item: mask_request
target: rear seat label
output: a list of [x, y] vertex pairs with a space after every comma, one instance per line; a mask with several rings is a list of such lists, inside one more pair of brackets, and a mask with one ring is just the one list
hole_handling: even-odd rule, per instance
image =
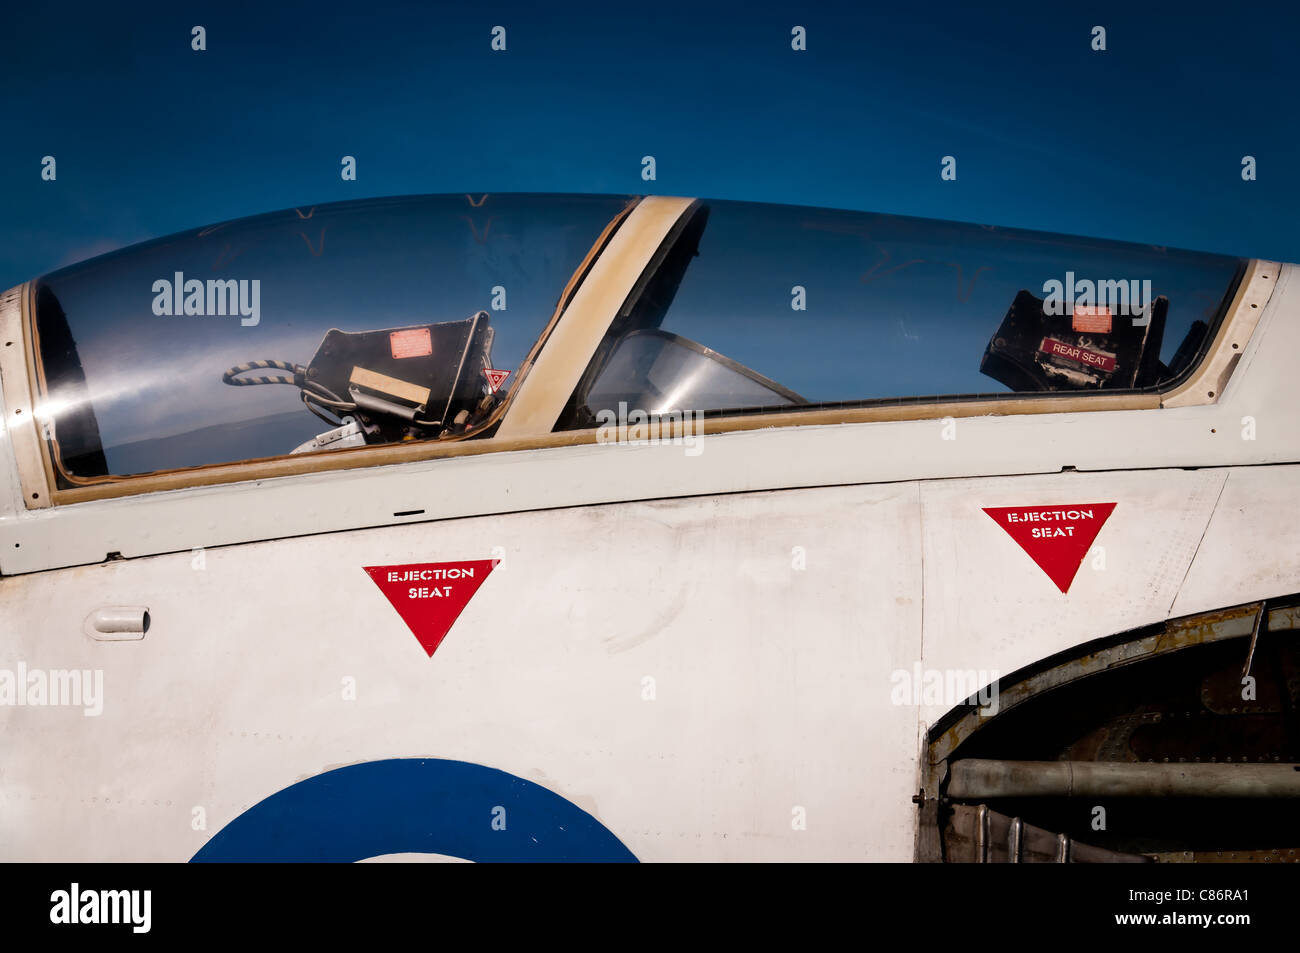
[[1104, 372], [1113, 372], [1116, 368], [1116, 359], [1113, 355], [1083, 347], [1073, 345], [1048, 337], [1042, 340], [1038, 351], [1051, 355], [1088, 367], [1096, 368]]

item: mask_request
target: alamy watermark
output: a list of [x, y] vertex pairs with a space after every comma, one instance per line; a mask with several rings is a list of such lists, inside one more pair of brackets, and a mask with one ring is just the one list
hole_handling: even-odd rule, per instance
[[703, 450], [702, 411], [675, 411], [659, 414], [653, 414], [641, 409], [629, 410], [626, 402], [619, 402], [617, 410], [603, 409], [596, 413], [597, 428], [596, 439], [597, 444], [620, 444], [637, 445], [664, 444], [684, 447], [686, 456], [698, 456]]
[[158, 316], [184, 315], [203, 316], [240, 315], [241, 325], [247, 327], [257, 326], [260, 321], [260, 279], [208, 279], [204, 281], [196, 279], [185, 279], [183, 272], [174, 272], [173, 279], [159, 279], [153, 282], [152, 289], [155, 295], [152, 305], [153, 313]]
[[0, 668], [0, 706], [27, 707], [81, 707], [85, 717], [97, 717], [103, 712], [103, 670], [73, 670], [28, 668], [25, 662], [19, 661], [15, 669]]
[[152, 890], [103, 890], [83, 889], [79, 883], [72, 882], [68, 890], [56, 890], [51, 895], [50, 923], [57, 925], [130, 925], [134, 934], [149, 933], [151, 928]]
[[1049, 279], [1043, 283], [1044, 313], [1050, 316], [1074, 315], [1077, 309], [1092, 315], [1103, 309], [1112, 316], [1119, 315], [1144, 319], [1132, 322], [1138, 326], [1144, 326], [1150, 319], [1149, 310], [1152, 299], [1151, 281], [1147, 279], [1108, 280], [1077, 279], [1073, 271], [1066, 271], [1065, 280]]
[[999, 672], [995, 670], [925, 669], [919, 661], [910, 669], [897, 669], [889, 676], [892, 684], [890, 699], [893, 705], [925, 705], [952, 708], [970, 701], [977, 703], [983, 716], [990, 717], [997, 714], [999, 706]]

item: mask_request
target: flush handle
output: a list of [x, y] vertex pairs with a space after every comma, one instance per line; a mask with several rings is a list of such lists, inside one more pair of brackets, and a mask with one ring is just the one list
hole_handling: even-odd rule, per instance
[[99, 608], [87, 616], [82, 630], [92, 639], [103, 641], [126, 641], [143, 639], [150, 625], [149, 608], [140, 606], [115, 606]]

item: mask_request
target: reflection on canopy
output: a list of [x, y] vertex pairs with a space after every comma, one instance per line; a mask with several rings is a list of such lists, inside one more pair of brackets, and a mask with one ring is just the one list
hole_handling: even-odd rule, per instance
[[[756, 412], [798, 406], [837, 406], [988, 394], [1136, 390], [1164, 387], [1194, 364], [1235, 285], [1243, 262], [1231, 257], [1009, 229], [845, 211], [713, 201], [698, 206], [692, 220], [681, 228], [641, 293], [612, 324], [556, 429], [582, 429], [622, 399], [643, 412]], [[672, 377], [664, 360], [633, 360], [629, 350], [644, 351], [636, 336], [660, 332], [740, 376], [765, 385], [719, 389], [697, 363], [680, 356], [681, 380]], [[1055, 302], [1056, 288], [1093, 288], [1093, 293]]]
[[[63, 487], [119, 476], [276, 456], [299, 450], [471, 435], [508, 393], [491, 382], [517, 370], [551, 318], [566, 284], [608, 224], [625, 209], [628, 198], [603, 196], [463, 195], [369, 200], [287, 211], [226, 223], [140, 245], [55, 272], [38, 282], [35, 323], [40, 413], [52, 426], [56, 476]], [[240, 386], [252, 377], [284, 377], [292, 386]], [[320, 440], [339, 426], [354, 428], [350, 435]], [[227, 371], [260, 362], [263, 368], [231, 376]]]

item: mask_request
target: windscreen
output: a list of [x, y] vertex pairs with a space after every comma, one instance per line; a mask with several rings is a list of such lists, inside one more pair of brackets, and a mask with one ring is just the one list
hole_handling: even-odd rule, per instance
[[510, 195], [438, 196], [361, 201], [292, 209], [172, 236], [68, 267], [41, 279], [35, 291], [35, 340], [40, 398], [36, 407], [49, 436], [60, 486], [75, 486], [115, 477], [307, 452], [472, 434], [509, 393], [523, 361], [554, 313], [562, 293], [602, 233], [629, 203], [627, 197]]

